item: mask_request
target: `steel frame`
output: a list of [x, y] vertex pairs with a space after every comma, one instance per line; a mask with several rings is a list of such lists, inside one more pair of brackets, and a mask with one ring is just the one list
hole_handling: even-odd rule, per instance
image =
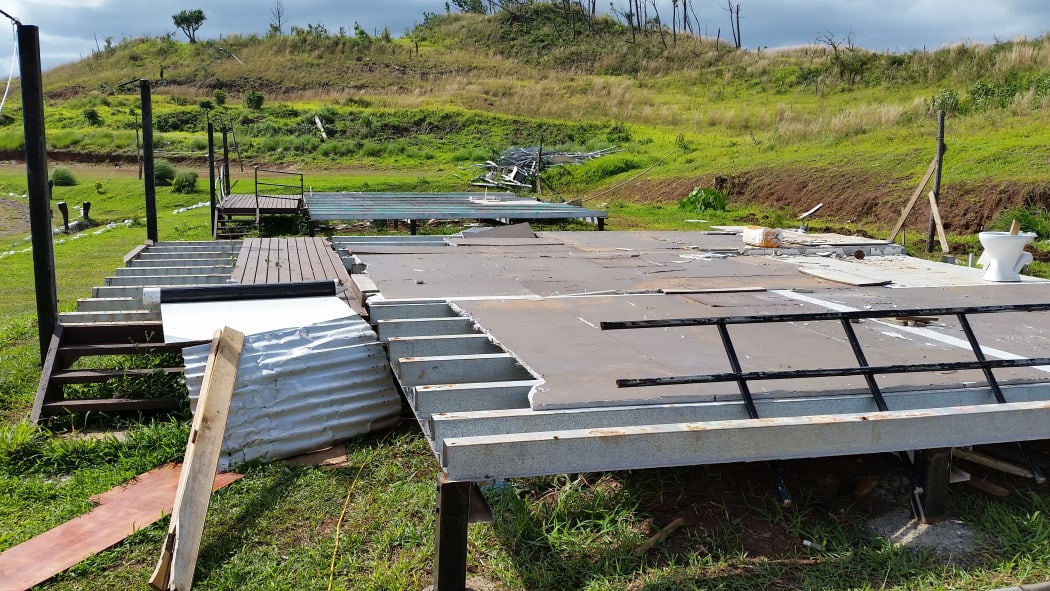
[[[435, 590], [462, 590], [466, 559], [465, 526], [458, 517], [464, 483], [539, 475], [789, 459], [882, 452], [904, 454], [908, 450], [921, 450], [909, 466], [915, 494], [914, 511], [929, 522], [944, 514], [949, 447], [1046, 438], [1050, 415], [1050, 390], [1045, 383], [1000, 385], [992, 373], [994, 368], [1050, 365], [1050, 357], [1015, 360], [987, 360], [967, 324], [967, 314], [1050, 310], [1050, 304], [831, 312], [781, 315], [601, 323], [604, 330], [674, 326], [717, 326], [729, 355], [733, 356], [729, 325], [766, 322], [839, 321], [858, 361], [856, 367], [780, 372], [744, 372], [731, 361], [732, 372], [717, 375], [652, 378], [645, 384], [736, 381], [741, 392], [740, 400], [532, 411], [524, 402], [523, 388], [538, 388], [543, 381], [478, 374], [467, 383], [428, 382], [402, 387], [433, 449], [441, 467]], [[961, 321], [975, 355], [974, 361], [903, 366], [870, 366], [850, 325], [854, 319], [953, 314]], [[749, 396], [748, 380], [825, 377], [831, 375], [864, 375], [867, 391], [757, 399]], [[987, 386], [882, 392], [875, 377], [880, 373], [936, 371], [976, 367], [985, 372]], [[435, 300], [376, 302], [370, 308], [383, 319], [412, 318], [421, 335], [435, 334], [413, 309]], [[414, 350], [404, 342], [416, 338], [403, 332], [392, 338], [390, 350]], [[463, 340], [476, 340], [483, 329], [465, 323], [460, 329]], [[451, 352], [456, 346], [456, 335], [441, 336]], [[434, 314], [433, 322], [448, 325], [449, 313]], [[450, 357], [412, 357], [414, 362]], [[401, 359], [390, 359], [397, 375]], [[642, 384], [620, 380], [621, 388]], [[498, 335], [487, 335], [498, 348]]]

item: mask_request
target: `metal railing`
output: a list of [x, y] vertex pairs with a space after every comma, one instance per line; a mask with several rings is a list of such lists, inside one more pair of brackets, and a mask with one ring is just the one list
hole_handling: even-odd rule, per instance
[[[804, 379], [862, 375], [879, 411], [890, 411], [876, 378], [880, 374], [923, 373], [981, 369], [997, 403], [1002, 404], [1007, 402], [992, 369], [996, 368], [1050, 366], [1050, 357], [989, 360], [986, 356], [969, 321], [968, 315], [1010, 312], [1029, 312], [1050, 311], [1050, 303], [1030, 304], [878, 310], [861, 310], [765, 315], [600, 322], [600, 329], [605, 330], [714, 326], [718, 331], [731, 368], [730, 372], [676, 376], [617, 379], [617, 386], [623, 388], [651, 386], [735, 382], [750, 418], [760, 419], [749, 384], [751, 380]], [[729, 332], [730, 325], [787, 323], [790, 322], [839, 321], [857, 363], [847, 367], [744, 372]], [[932, 316], [955, 316], [975, 358], [970, 361], [911, 364], [870, 365], [852, 323], [862, 319], [911, 318]], [[902, 452], [899, 456], [907, 466], [914, 485], [915, 497], [913, 507], [920, 516], [923, 505], [918, 499], [923, 489], [910, 456]], [[1025, 444], [1018, 441], [1019, 450], [1037, 482], [1044, 483], [1047, 478], [1033, 460]], [[770, 462], [778, 494], [785, 505], [791, 502], [776, 463]]]

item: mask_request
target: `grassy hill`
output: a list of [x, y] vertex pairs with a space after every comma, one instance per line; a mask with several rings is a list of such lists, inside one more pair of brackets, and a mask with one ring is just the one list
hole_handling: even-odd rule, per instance
[[[934, 154], [935, 111], [946, 110], [948, 151], [942, 192], [948, 229], [962, 234], [992, 223], [1002, 209], [1019, 206], [1041, 208], [1050, 204], [1050, 188], [1043, 173], [1050, 151], [1040, 139], [1050, 113], [1050, 39], [1006, 41], [987, 46], [962, 44], [934, 51], [897, 54], [871, 52], [829, 35], [813, 46], [781, 51], [739, 51], [715, 40], [664, 30], [636, 31], [608, 17], [593, 18], [555, 3], [538, 3], [491, 15], [429, 14], [401, 39], [311, 25], [280, 36], [246, 35], [188, 45], [169, 36], [126, 40], [45, 74], [48, 139], [52, 149], [86, 159], [134, 154], [138, 106], [137, 90], [120, 87], [125, 80], [154, 79], [154, 123], [161, 157], [203, 158], [207, 119], [232, 123], [245, 160], [311, 169], [418, 170], [433, 189], [463, 188], [463, 166], [485, 160], [506, 147], [538, 144], [569, 149], [624, 148], [614, 163], [603, 159], [579, 168], [550, 171], [543, 184], [561, 197], [630, 202], [676, 201], [718, 176], [730, 179], [731, 200], [797, 207], [824, 201], [827, 218], [885, 227], [895, 216]], [[22, 134], [16, 105], [0, 135], [0, 151], [18, 151]], [[314, 117], [323, 122], [328, 140], [321, 140]]]

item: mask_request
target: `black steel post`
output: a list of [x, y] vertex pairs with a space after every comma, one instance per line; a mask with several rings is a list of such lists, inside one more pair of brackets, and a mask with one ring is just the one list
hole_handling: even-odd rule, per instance
[[224, 188], [224, 195], [228, 195], [231, 189], [229, 159], [228, 129], [224, 123], [222, 130], [223, 158], [222, 168]]
[[143, 173], [145, 192], [147, 235], [147, 241], [158, 242], [157, 212], [156, 205], [156, 190], [154, 164], [154, 153], [152, 119], [152, 106], [150, 81], [146, 79], [140, 79], [140, 86], [143, 138]]
[[[937, 113], [938, 119], [938, 130], [936, 160], [936, 165], [933, 183], [933, 188], [934, 200], [939, 203], [943, 156], [946, 148], [944, 141], [945, 127], [945, 112], [941, 110]], [[928, 231], [925, 246], [925, 252], [932, 252], [933, 245], [936, 228], [932, 210], [931, 211], [928, 226]]]
[[433, 591], [464, 591], [466, 587], [467, 536], [468, 530], [469, 502], [471, 482], [449, 482], [441, 475], [437, 487], [437, 517], [434, 568], [434, 580]]
[[216, 236], [217, 228], [216, 212], [217, 206], [216, 199], [215, 184], [216, 180], [215, 167], [214, 127], [212, 121], [209, 120], [207, 125], [208, 145], [209, 188], [211, 217], [210, 226], [212, 230], [211, 234], [213, 238]]
[[50, 192], [49, 188], [41, 69], [38, 27], [18, 24], [17, 29], [21, 79], [24, 138], [31, 233], [40, 353], [41, 363], [45, 361], [51, 338], [57, 323], [57, 294], [53, 243], [51, 225]]
[[947, 515], [947, 492], [949, 481], [951, 450], [947, 448], [940, 448], [936, 449], [916, 451], [916, 462], [923, 470], [923, 482], [921, 498], [921, 511], [920, 518], [923, 523], [936, 523], [944, 520]]

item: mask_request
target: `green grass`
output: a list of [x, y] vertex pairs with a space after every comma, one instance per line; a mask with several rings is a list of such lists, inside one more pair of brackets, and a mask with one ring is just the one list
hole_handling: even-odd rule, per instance
[[[429, 15], [408, 39], [385, 41], [316, 28], [283, 37], [229, 36], [221, 45], [241, 58], [237, 64], [212, 41], [188, 45], [168, 37], [125, 40], [45, 75], [48, 99], [46, 128], [49, 148], [86, 156], [124, 155], [124, 168], [75, 170], [79, 184], [55, 189], [54, 200], [76, 206], [91, 200], [94, 228], [55, 240], [60, 309], [71, 310], [145, 239], [142, 185], [133, 175], [138, 96], [116, 90], [126, 79], [157, 78], [163, 62], [167, 85], [154, 87], [157, 154], [194, 169], [203, 178], [206, 116], [234, 122], [243, 161], [317, 170], [306, 178], [307, 191], [461, 191], [476, 170], [469, 166], [516, 144], [589, 151], [615, 146], [625, 151], [585, 165], [548, 170], [544, 198], [584, 200], [584, 206], [608, 209], [610, 230], [696, 230], [747, 223], [791, 228], [798, 212], [757, 206], [730, 191], [726, 211], [683, 211], [676, 202], [717, 175], [737, 180], [761, 170], [806, 179], [865, 177], [864, 189], [884, 188], [903, 201], [930, 161], [935, 128], [929, 101], [951, 105], [942, 193], [980, 199], [1012, 183], [1028, 189], [1032, 198], [1005, 206], [994, 227], [1016, 218], [1043, 238], [1047, 204], [1039, 189], [1049, 150], [1043, 141], [1050, 114], [1043, 91], [1047, 39], [868, 57], [860, 80], [845, 79], [823, 52], [807, 49], [784, 53], [717, 51], [709, 40], [686, 39], [666, 50], [656, 35], [628, 43], [625, 28], [603, 20], [599, 39], [582, 34], [566, 45], [564, 22], [531, 16], [528, 28], [493, 17]], [[798, 504], [788, 511], [777, 506], [764, 479], [738, 468], [718, 466], [520, 479], [489, 491], [497, 521], [471, 527], [468, 569], [508, 590], [987, 589], [1050, 579], [1050, 495], [1013, 480], [1011, 499], [993, 501], [966, 489], [951, 488], [951, 512], [976, 528], [981, 543], [976, 557], [953, 565], [929, 553], [913, 554], [872, 538], [861, 526], [873, 507], [846, 499], [828, 503], [803, 477], [790, 482]], [[436, 461], [414, 421], [347, 443], [349, 463], [332, 471], [259, 462], [240, 467], [246, 477], [213, 495], [196, 576], [196, 589], [325, 588], [330, 577], [335, 589], [420, 589], [432, 582]], [[0, 239], [0, 280], [0, 551], [90, 509], [89, 497], [183, 454], [188, 429], [185, 409], [171, 420], [126, 420], [104, 416], [50, 419], [42, 429], [24, 424], [39, 376], [32, 265], [23, 234]], [[141, 589], [153, 568], [167, 524], [164, 519], [53, 579], [44, 589]], [[157, 193], [161, 240], [207, 239], [208, 208], [172, 213], [208, 198], [204, 190], [181, 196], [162, 186]], [[643, 557], [632, 550], [678, 514], [688, 523]], [[26, 192], [22, 166], [0, 167], [0, 194]], [[127, 428], [126, 441], [77, 439], [71, 434], [96, 427]], [[0, 134], [0, 151], [22, 150], [21, 123], [7, 122]], [[687, 186], [678, 198], [648, 199], [640, 182]], [[810, 222], [883, 234], [887, 228], [860, 218]], [[241, 107], [246, 92], [257, 89], [267, 96], [260, 112]], [[229, 94], [226, 106], [202, 107], [217, 86]], [[973, 234], [949, 237], [966, 249], [977, 249]], [[330, 140], [321, 142], [313, 116], [322, 120]], [[578, 224], [534, 225], [539, 229], [585, 228]], [[156, 392], [181, 392], [181, 383], [166, 383]], [[806, 538], [824, 546], [821, 552], [801, 545]], [[456, 231], [451, 225], [421, 229], [425, 232]], [[1034, 273], [1050, 274], [1046, 264], [1034, 263]], [[13, 120], [21, 106], [12, 94]], [[541, 2], [528, 11], [552, 10]]]
[[[507, 589], [535, 590], [824, 589], [979, 589], [1050, 579], [1050, 496], [1019, 482], [1011, 499], [994, 501], [962, 488], [950, 491], [951, 513], [976, 528], [980, 542], [977, 556], [953, 565], [930, 553], [914, 554], [873, 538], [861, 527], [873, 507], [847, 501], [830, 504], [815, 494], [813, 484], [800, 477], [790, 480], [797, 506], [786, 511], [776, 503], [765, 479], [735, 468], [715, 466], [517, 479], [488, 491], [497, 521], [470, 527], [468, 570]], [[246, 477], [213, 495], [195, 579], [197, 589], [292, 588], [305, 584], [325, 588], [330, 576], [335, 590], [420, 589], [433, 581], [435, 461], [429, 445], [412, 420], [394, 429], [347, 442], [348, 465], [332, 470], [260, 463], [239, 467]], [[27, 254], [1, 258], [0, 299], [5, 323], [0, 329], [0, 491], [0, 551], [91, 509], [88, 498], [183, 454], [188, 429], [185, 409], [170, 420], [99, 416], [51, 419], [40, 429], [19, 421], [32, 400], [38, 372], [35, 325], [30, 307], [31, 264]], [[54, 578], [44, 589], [139, 589], [152, 571], [167, 524], [166, 518]], [[144, 228], [136, 225], [55, 245], [63, 302], [84, 294], [121, 263], [120, 256], [144, 239]], [[730, 204], [726, 211], [686, 211], [674, 203], [646, 206], [619, 201], [608, 204], [613, 227], [690, 230], [747, 219], [771, 223], [788, 218], [781, 212]], [[128, 217], [140, 209], [137, 181], [95, 171], [84, 173], [66, 200], [94, 199], [100, 221]], [[207, 209], [172, 215], [168, 209], [183, 202], [178, 195], [160, 190], [162, 239], [201, 238]], [[318, 191], [365, 184], [403, 187], [419, 181], [411, 173], [308, 175]], [[642, 557], [634, 548], [678, 514], [688, 523]], [[72, 434], [95, 427], [127, 428], [127, 438], [79, 439]], [[18, 174], [0, 176], [3, 189], [18, 192]], [[819, 552], [801, 544], [811, 539], [825, 548]], [[761, 535], [777, 542], [759, 549]], [[98, 195], [94, 183], [103, 181], [105, 192]], [[899, 467], [887, 477], [900, 478]]]

